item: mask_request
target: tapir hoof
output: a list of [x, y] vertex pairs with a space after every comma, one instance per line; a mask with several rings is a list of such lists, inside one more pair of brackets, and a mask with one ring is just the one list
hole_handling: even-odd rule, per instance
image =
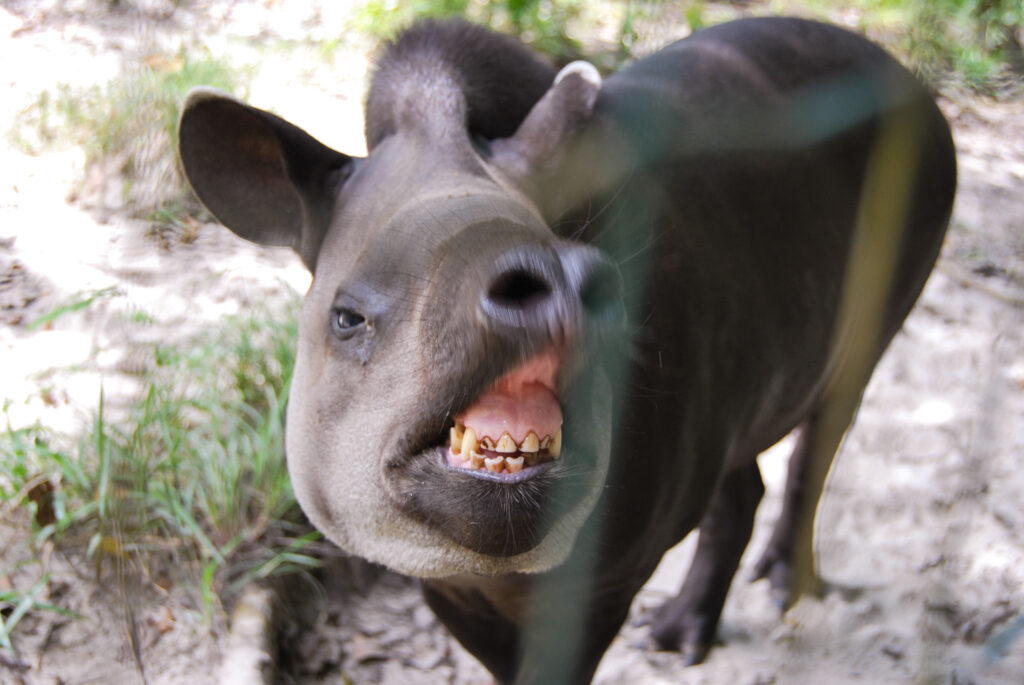
[[784, 555], [769, 547], [755, 565], [750, 578], [750, 583], [764, 578], [768, 579], [772, 601], [781, 613], [787, 612], [803, 595], [819, 597], [823, 594], [820, 580], [813, 571], [806, 573], [796, 573], [789, 559]]
[[644, 638], [633, 645], [634, 647], [643, 651], [679, 651], [683, 657], [683, 662], [684, 666], [691, 666], [699, 664], [703, 662], [711, 647], [711, 644], [693, 644], [681, 645], [677, 647], [665, 647], [661, 645], [659, 641], [649, 634]]
[[703, 661], [712, 647], [719, 616], [717, 612], [712, 616], [690, 607], [677, 597], [666, 602], [656, 610], [650, 621], [650, 633], [643, 646], [649, 649], [659, 651], [679, 651], [682, 655], [685, 666], [697, 665]]
[[711, 645], [707, 643], [701, 644], [687, 644], [682, 646], [681, 651], [683, 658], [683, 662], [685, 667], [697, 665], [703, 662], [710, 650]]
[[780, 612], [784, 612], [790, 608], [795, 600], [791, 592], [792, 569], [788, 561], [777, 554], [772, 549], [768, 549], [756, 564], [750, 577], [750, 583], [766, 578], [769, 582], [771, 597], [774, 603]]

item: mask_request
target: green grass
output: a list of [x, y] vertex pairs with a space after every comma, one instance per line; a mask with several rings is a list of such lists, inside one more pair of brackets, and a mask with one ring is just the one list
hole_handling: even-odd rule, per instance
[[38, 317], [27, 325], [26, 330], [32, 331], [50, 324], [65, 315], [86, 309], [99, 300], [119, 296], [120, 292], [114, 286], [89, 292], [80, 293], [72, 297], [69, 302], [58, 306]]
[[[997, 94], [1022, 78], [1024, 58], [1019, 41], [1024, 23], [1024, 5], [1018, 0], [849, 0], [843, 3], [826, 0], [768, 0], [741, 5], [743, 12], [800, 14], [828, 20], [844, 10], [855, 12], [861, 27], [901, 55], [904, 60], [927, 81], [936, 86]], [[477, 3], [470, 0], [415, 0], [407, 3], [394, 0], [369, 0], [357, 14], [357, 29], [382, 38], [390, 38], [400, 29], [418, 18], [460, 16], [521, 37], [525, 42], [561, 63], [584, 53], [579, 37], [594, 32], [593, 15], [584, 12], [580, 0], [497, 0]], [[737, 5], [703, 0], [685, 0], [671, 3], [667, 0], [626, 1], [601, 3], [599, 13], [619, 16], [617, 53], [610, 62], [605, 55], [587, 54], [608, 71], [628, 60], [645, 24], [656, 23], [667, 13], [684, 20], [692, 30], [741, 14]]]
[[189, 89], [198, 85], [209, 85], [230, 92], [238, 91], [242, 85], [242, 75], [224, 62], [203, 51], [181, 51], [175, 54], [152, 54], [136, 62], [121, 75], [105, 85], [79, 89], [63, 84], [57, 86], [56, 92], [41, 91], [34, 106], [22, 115], [21, 128], [27, 128], [32, 136], [22, 136], [21, 143], [27, 152], [39, 152], [47, 146], [68, 144], [85, 146], [88, 162], [118, 153], [139, 145], [133, 138], [141, 132], [160, 132], [176, 145], [176, 123], [180, 105]]
[[418, 19], [429, 18], [461, 17], [519, 37], [533, 48], [552, 57], [557, 62], [566, 62], [580, 57], [582, 49], [580, 42], [574, 35], [574, 27], [581, 19], [585, 2], [581, 0], [498, 0], [491, 2], [477, 2], [470, 0], [413, 0], [409, 2], [394, 0], [368, 0], [356, 15], [356, 27], [361, 31], [381, 38], [390, 39], [400, 30]]
[[11, 590], [0, 591], [0, 605], [7, 605], [12, 608], [7, 615], [0, 614], [0, 647], [14, 652], [14, 646], [11, 639], [14, 630], [22, 618], [31, 611], [48, 611], [75, 618], [81, 618], [81, 615], [58, 606], [38, 600], [38, 597], [49, 581], [50, 574], [43, 574], [27, 591]]
[[[84, 551], [102, 577], [125, 567], [145, 578], [171, 578], [176, 586], [193, 588], [196, 604], [209, 614], [248, 583], [274, 575], [313, 568], [318, 562], [309, 552], [309, 544], [320, 537], [303, 521], [292, 493], [283, 456], [283, 416], [293, 361], [296, 302], [286, 314], [264, 312], [227, 321], [222, 332], [185, 347], [160, 346], [154, 349], [155, 366], [141, 399], [122, 418], [112, 419], [103, 399], [89, 427], [73, 441], [38, 426], [7, 430], [0, 437], [0, 506], [5, 511], [21, 511], [31, 527], [28, 543], [38, 551], [47, 540], [66, 549]], [[35, 600], [35, 588], [1, 599], [22, 609], [56, 609]], [[13, 613], [0, 628], [0, 645], [9, 645]]]
[[1024, 5], [1016, 0], [914, 0], [906, 5], [906, 30], [901, 39], [912, 64], [927, 80], [955, 85], [976, 91], [993, 94], [1013, 76], [1013, 70], [1021, 68], [1021, 46], [1016, 43], [1016, 33], [1024, 24]]
[[827, 0], [779, 0], [763, 7], [788, 13], [805, 14], [826, 20], [836, 17], [839, 11], [856, 17], [859, 28], [894, 52], [927, 82], [939, 89], [963, 90], [993, 95], [1012, 90], [1014, 84], [1019, 85], [1024, 74], [1024, 54], [1018, 41], [1024, 24], [1024, 5], [1018, 0], [848, 0], [844, 2], [831, 2]]
[[171, 54], [151, 54], [141, 59], [127, 61], [130, 65], [122, 74], [105, 85], [74, 89], [66, 83], [40, 93], [35, 103], [20, 115], [11, 134], [14, 142], [25, 152], [36, 154], [55, 148], [78, 147], [84, 151], [85, 175], [80, 192], [102, 194], [108, 185], [119, 191], [121, 201], [139, 216], [147, 216], [168, 207], [174, 215], [197, 210], [177, 169], [176, 157], [178, 112], [188, 90], [197, 85], [208, 85], [243, 97], [247, 75], [204, 51], [195, 49]]

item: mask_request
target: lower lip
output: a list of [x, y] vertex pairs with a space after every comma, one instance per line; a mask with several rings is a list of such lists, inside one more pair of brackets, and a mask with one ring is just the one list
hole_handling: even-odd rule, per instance
[[497, 473], [481, 469], [469, 469], [452, 466], [448, 464], [446, 455], [448, 447], [438, 448], [439, 460], [442, 467], [449, 471], [479, 479], [498, 483], [509, 484], [519, 483], [534, 477], [544, 472], [558, 462], [550, 461], [535, 466], [527, 467], [516, 473]]

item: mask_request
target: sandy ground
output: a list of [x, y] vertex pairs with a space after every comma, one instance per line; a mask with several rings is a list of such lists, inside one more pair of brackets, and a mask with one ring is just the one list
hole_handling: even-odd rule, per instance
[[[938, 267], [917, 307], [878, 368], [830, 481], [818, 521], [818, 555], [828, 591], [822, 600], [804, 600], [782, 618], [772, 606], [763, 583], [744, 582], [777, 514], [787, 445], [761, 456], [768, 492], [719, 630], [722, 643], [703, 665], [683, 670], [678, 655], [639, 650], [644, 628], [628, 623], [609, 651], [595, 679], [600, 683], [975, 683], [1024, 683], [1024, 313], [1024, 104], [960, 99], [942, 102], [954, 125], [962, 174], [954, 221]], [[4, 140], [0, 170], [0, 388], [15, 426], [39, 420], [61, 430], [73, 430], [95, 405], [101, 384], [113, 399], [130, 397], [146, 362], [133, 359], [131, 342], [183, 338], [232, 313], [306, 289], [308, 277], [290, 252], [255, 248], [214, 225], [201, 226], [192, 243], [161, 239], [121, 208], [83, 198], [68, 202], [83, 167], [83, 152], [72, 147], [31, 157]], [[6, 131], [39, 92], [60, 82], [103, 83], [143, 50], [198, 43], [256, 69], [249, 99], [295, 121], [329, 144], [354, 154], [362, 151], [360, 101], [369, 48], [364, 40], [347, 41], [328, 58], [298, 48], [264, 59], [255, 46], [272, 40], [332, 36], [344, 20], [336, 2], [290, 2], [287, 16], [277, 3], [208, 2], [196, 10], [171, 12], [171, 3], [136, 3], [142, 14], [90, 14], [87, 2], [6, 2], [0, 10], [0, 72], [7, 88], [0, 107], [0, 129]], [[167, 683], [215, 682], [224, 647], [223, 628], [198, 621], [184, 598], [173, 596], [127, 602], [81, 558], [48, 553], [49, 596], [87, 617], [77, 620], [45, 614], [28, 616], [17, 629], [18, 656], [0, 651], [0, 683], [142, 682]], [[297, 592], [308, 600], [280, 613], [282, 683], [482, 683], [489, 677], [444, 631], [423, 605], [413, 582], [344, 558], [321, 573], [320, 584]], [[633, 620], [674, 592], [689, 561], [692, 538], [670, 552], [634, 605]], [[27, 322], [78, 295], [111, 289], [84, 312], [63, 317], [48, 329], [28, 331]], [[0, 549], [6, 567], [27, 554], [14, 517], [0, 525]], [[126, 607], [132, 610], [139, 633], [129, 636]], [[134, 312], [146, 312], [149, 324], [129, 323]]]

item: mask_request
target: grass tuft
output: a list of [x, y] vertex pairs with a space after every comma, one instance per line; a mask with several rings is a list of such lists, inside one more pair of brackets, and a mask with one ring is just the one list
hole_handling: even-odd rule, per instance
[[998, 94], [1009, 82], [1022, 75], [1020, 36], [1024, 36], [1024, 6], [1017, 0], [914, 0], [907, 3], [906, 32], [902, 41], [912, 65], [927, 81], [941, 85], [951, 85], [991, 95]]
[[26, 153], [37, 154], [50, 149], [73, 146], [80, 147], [84, 153], [85, 174], [77, 194], [92, 203], [115, 207], [126, 204], [137, 216], [177, 224], [179, 217], [199, 211], [199, 206], [192, 198], [177, 168], [176, 156], [178, 112], [188, 90], [195, 86], [206, 85], [242, 95], [244, 74], [204, 51], [183, 50], [173, 54], [154, 53], [132, 62], [123, 74], [105, 85], [74, 89], [66, 84], [58, 85], [55, 91], [43, 91], [32, 106], [21, 113], [12, 132], [15, 143]]
[[[319, 536], [305, 523], [294, 499], [284, 462], [283, 419], [294, 356], [297, 302], [284, 314], [267, 312], [228, 320], [222, 331], [186, 347], [159, 346], [154, 350], [156, 365], [141, 399], [119, 420], [110, 419], [103, 399], [87, 430], [73, 442], [38, 426], [7, 430], [0, 438], [0, 508], [25, 513], [32, 526], [31, 544], [38, 550], [46, 543], [84, 551], [101, 576], [112, 569], [118, 575], [126, 567], [150, 584], [193, 587], [196, 604], [211, 613], [248, 583], [276, 575], [310, 569], [319, 564], [309, 551]], [[21, 593], [26, 609], [37, 607], [31, 590]], [[11, 618], [0, 630], [0, 641], [9, 641]]]
[[693, 0], [671, 3], [664, 0], [630, 0], [624, 3], [599, 3], [588, 11], [580, 0], [415, 0], [407, 3], [394, 0], [370, 0], [360, 8], [355, 22], [359, 31], [389, 40], [399, 30], [419, 18], [459, 16], [517, 36], [558, 63], [578, 58], [582, 51], [578, 35], [593, 33], [599, 17], [619, 16], [616, 54], [609, 62], [605, 55], [591, 54], [605, 70], [612, 70], [630, 59], [645, 30], [660, 30], [663, 18], [686, 24], [690, 30], [747, 14], [784, 13], [831, 19], [855, 17], [861, 28], [898, 52], [931, 85], [998, 95], [1019, 88], [1024, 69], [1024, 4], [1019, 0], [851, 0], [839, 3], [821, 0], [775, 0], [771, 2], [728, 3]]
[[579, 40], [574, 37], [573, 27], [581, 18], [585, 4], [580, 0], [498, 0], [491, 2], [471, 0], [414, 0], [410, 2], [399, 2], [395, 0], [371, 0], [363, 5], [356, 17], [356, 27], [362, 32], [385, 39], [392, 39], [398, 31], [419, 19], [428, 18], [464, 17], [471, 21], [488, 26], [500, 32], [516, 35], [533, 48], [552, 57], [559, 64], [579, 58], [582, 49]]

